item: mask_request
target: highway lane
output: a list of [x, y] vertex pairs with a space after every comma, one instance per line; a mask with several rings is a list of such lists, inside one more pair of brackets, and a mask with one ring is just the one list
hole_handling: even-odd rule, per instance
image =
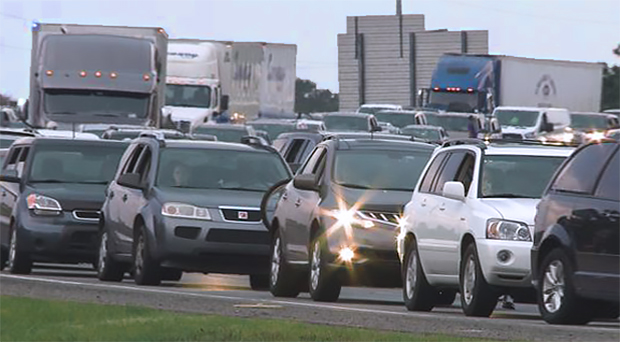
[[106, 283], [98, 281], [92, 268], [51, 265], [35, 268], [33, 274], [25, 276], [0, 275], [0, 294], [99, 302], [103, 303], [140, 305], [180, 311], [210, 313], [239, 316], [274, 318], [288, 318], [315, 323], [333, 324], [422, 333], [442, 333], [463, 336], [484, 337], [498, 339], [574, 341], [620, 341], [620, 324], [618, 320], [593, 322], [586, 326], [550, 326], [540, 319], [536, 306], [516, 304], [516, 310], [497, 309], [491, 318], [465, 318], [457, 305], [437, 308], [429, 313], [409, 312], [403, 307], [401, 289], [344, 288], [340, 300], [335, 303], [314, 303], [305, 292], [295, 299], [273, 297], [268, 291], [250, 291], [248, 276], [185, 274], [180, 282], [166, 282], [158, 287], [137, 287], [130, 278], [120, 283]]

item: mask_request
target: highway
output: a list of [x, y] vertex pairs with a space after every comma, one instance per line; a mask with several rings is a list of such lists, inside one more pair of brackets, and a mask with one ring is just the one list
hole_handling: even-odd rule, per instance
[[127, 278], [121, 283], [110, 283], [100, 282], [92, 269], [86, 266], [37, 265], [30, 276], [17, 276], [1, 272], [0, 277], [0, 294], [110, 304], [128, 304], [176, 311], [234, 316], [288, 319], [306, 322], [418, 333], [436, 333], [503, 340], [574, 341], [620, 341], [620, 320], [595, 321], [585, 326], [554, 326], [546, 323], [540, 318], [536, 305], [516, 304], [516, 310], [497, 309], [490, 318], [476, 318], [464, 317], [458, 305], [436, 308], [430, 313], [409, 312], [403, 307], [401, 289], [344, 288], [337, 303], [320, 303], [312, 301], [306, 292], [295, 298], [274, 298], [268, 291], [251, 291], [247, 276], [225, 275], [206, 275], [185, 273], [180, 282], [165, 282], [156, 287], [140, 287], [135, 285], [132, 279]]

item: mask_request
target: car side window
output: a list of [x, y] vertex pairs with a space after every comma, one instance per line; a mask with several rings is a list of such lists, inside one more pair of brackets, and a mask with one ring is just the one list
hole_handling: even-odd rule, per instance
[[616, 150], [615, 154], [607, 165], [603, 173], [596, 190], [595, 195], [596, 197], [618, 201], [620, 201], [620, 152]]
[[444, 166], [435, 181], [435, 183], [431, 188], [431, 192], [440, 195], [442, 194], [444, 185], [446, 182], [455, 180], [458, 172], [464, 160], [465, 156], [465, 152], [452, 152], [449, 156]]
[[272, 144], [272, 145], [278, 152], [282, 154], [283, 153], [283, 149], [286, 145], [287, 139], [279, 138], [281, 139], [275, 139]]
[[22, 150], [21, 146], [13, 149], [10, 155], [9, 155], [5, 164], [5, 169], [8, 170], [15, 170], [18, 159], [19, 156]]
[[19, 155], [15, 168], [17, 170], [18, 176], [18, 177], [22, 177], [26, 159], [27, 159], [30, 148], [28, 147], [24, 147]]
[[472, 182], [475, 166], [475, 159], [476, 159], [474, 154], [467, 152], [457, 172], [456, 177], [454, 180], [463, 183], [465, 191], [467, 195]]
[[312, 140], [306, 140], [306, 142], [298, 154], [299, 156], [296, 161], [296, 163], [301, 163], [305, 161], [305, 160], [310, 154], [316, 145], [314, 144]]
[[123, 168], [121, 174], [129, 173], [133, 172], [134, 169], [138, 159], [144, 147], [143, 145], [138, 145], [133, 151]]
[[316, 174], [319, 168], [320, 163], [319, 163], [325, 154], [326, 152], [324, 148], [322, 147], [318, 147], [320, 148], [315, 149], [307, 161], [300, 174]]
[[597, 179], [600, 174], [605, 162], [617, 144], [592, 144], [582, 149], [573, 156], [564, 166], [555, 180], [551, 189], [556, 191], [577, 193], [586, 194], [591, 194], [595, 185]]
[[294, 139], [291, 143], [289, 148], [287, 152], [286, 153], [286, 158], [285, 158], [287, 163], [294, 163], [297, 159], [297, 157], [299, 153], [302, 149], [302, 147], [306, 141], [305, 139]]
[[433, 160], [422, 180], [420, 187], [418, 191], [421, 192], [429, 193], [433, 182], [435, 178], [440, 167], [448, 154], [449, 153], [441, 153], [436, 156]]
[[142, 152], [140, 156], [139, 160], [136, 165], [134, 172], [139, 174], [142, 177], [140, 177], [143, 181], [147, 179], [150, 168], [152, 156], [151, 149], [147, 147], [145, 147]]

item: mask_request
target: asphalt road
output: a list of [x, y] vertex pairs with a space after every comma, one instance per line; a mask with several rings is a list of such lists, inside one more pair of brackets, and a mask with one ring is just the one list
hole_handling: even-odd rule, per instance
[[177, 311], [227, 315], [232, 316], [292, 319], [307, 322], [419, 333], [434, 333], [505, 340], [570, 341], [620, 341], [620, 320], [595, 321], [585, 326], [552, 326], [540, 319], [536, 306], [516, 304], [516, 310], [497, 309], [490, 318], [476, 318], [464, 317], [458, 305], [436, 308], [430, 313], [409, 312], [403, 307], [401, 289], [344, 288], [337, 303], [320, 303], [312, 301], [306, 292], [295, 299], [275, 298], [267, 291], [250, 291], [248, 276], [184, 274], [180, 282], [166, 282], [157, 287], [138, 287], [129, 278], [121, 283], [99, 282], [91, 268], [75, 266], [49, 265], [35, 268], [29, 276], [15, 276], [4, 273], [0, 274], [0, 294], [7, 295], [61, 299], [110, 304], [130, 304]]

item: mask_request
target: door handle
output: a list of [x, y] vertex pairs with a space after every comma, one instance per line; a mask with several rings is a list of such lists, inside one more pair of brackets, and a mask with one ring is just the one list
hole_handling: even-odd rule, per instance
[[110, 199], [114, 198], [115, 194], [114, 191], [110, 191], [109, 193], [109, 197]]
[[123, 194], [122, 199], [123, 202], [126, 202], [128, 198], [127, 194]]
[[295, 206], [298, 207], [301, 205], [301, 200], [300, 199], [296, 199], [298, 200], [295, 202]]
[[2, 197], [6, 197], [7, 195], [6, 191], [3, 190], [1, 195]]
[[285, 192], [282, 196], [282, 200], [287, 200], [288, 198], [287, 192], [286, 194]]
[[420, 205], [423, 207], [424, 207], [428, 204], [426, 204], [426, 199], [423, 199]]
[[445, 204], [441, 204], [439, 208], [439, 210], [444, 211], [446, 209]]

